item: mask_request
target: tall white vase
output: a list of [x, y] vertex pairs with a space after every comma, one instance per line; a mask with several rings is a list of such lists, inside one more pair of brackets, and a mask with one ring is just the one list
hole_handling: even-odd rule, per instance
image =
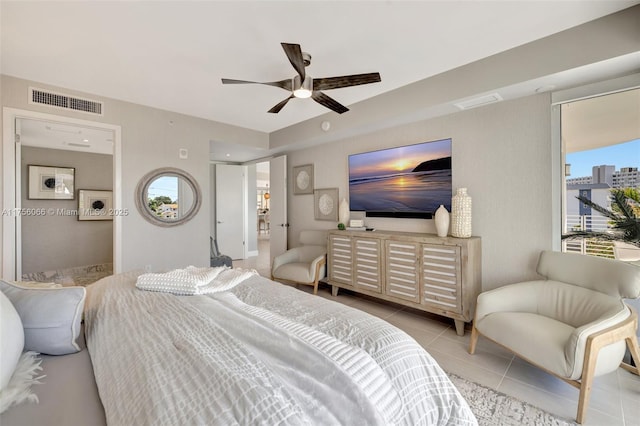
[[462, 238], [467, 238], [472, 236], [472, 199], [467, 193], [467, 188], [459, 188], [456, 193], [452, 198], [452, 215], [451, 232], [452, 236]]
[[441, 205], [436, 211], [434, 217], [435, 224], [438, 237], [446, 237], [449, 229], [450, 220], [449, 213], [444, 206], [445, 205]]
[[347, 226], [350, 218], [350, 209], [348, 201], [344, 198], [343, 198], [339, 205], [338, 214], [339, 219], [339, 223], [341, 223]]

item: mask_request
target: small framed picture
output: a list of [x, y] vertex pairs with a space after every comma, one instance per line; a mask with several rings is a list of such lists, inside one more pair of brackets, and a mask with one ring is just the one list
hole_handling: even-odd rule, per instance
[[294, 195], [307, 194], [314, 194], [314, 175], [313, 164], [304, 165], [293, 167], [293, 191]]
[[314, 191], [315, 215], [315, 220], [323, 220], [338, 221], [338, 188], [326, 188], [324, 189], [318, 189]]
[[112, 191], [104, 190], [78, 190], [78, 220], [113, 220]]
[[28, 199], [35, 199], [74, 200], [74, 183], [75, 169], [67, 167], [28, 165]]

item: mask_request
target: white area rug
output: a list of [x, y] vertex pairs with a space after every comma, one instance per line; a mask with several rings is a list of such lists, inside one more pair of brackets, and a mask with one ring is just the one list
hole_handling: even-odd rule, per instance
[[510, 425], [517, 426], [529, 425], [534, 426], [563, 426], [576, 425], [576, 423], [555, 416], [529, 404], [484, 386], [463, 379], [453, 374], [448, 375], [466, 400], [477, 419], [480, 426]]

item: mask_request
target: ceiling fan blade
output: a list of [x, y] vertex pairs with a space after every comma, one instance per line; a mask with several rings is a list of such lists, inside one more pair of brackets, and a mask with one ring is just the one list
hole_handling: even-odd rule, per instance
[[320, 104], [340, 114], [341, 114], [350, 110], [344, 106], [325, 94], [319, 91], [313, 91], [311, 98]]
[[299, 44], [280, 43], [282, 46], [290, 62], [296, 71], [299, 75], [302, 81], [304, 81], [306, 76], [305, 72], [305, 68], [304, 61], [301, 49]]
[[287, 103], [290, 99], [294, 97], [292, 94], [291, 96], [285, 99], [273, 107], [267, 112], [271, 113], [278, 113]]
[[346, 87], [381, 82], [380, 74], [376, 72], [377, 73], [371, 73], [325, 78], [313, 78], [313, 90], [326, 90]]
[[293, 86], [292, 79], [288, 79], [280, 81], [272, 82], [258, 82], [242, 80], [230, 79], [222, 78], [222, 84], [255, 84], [268, 85], [277, 87], [282, 88], [286, 90], [291, 91]]

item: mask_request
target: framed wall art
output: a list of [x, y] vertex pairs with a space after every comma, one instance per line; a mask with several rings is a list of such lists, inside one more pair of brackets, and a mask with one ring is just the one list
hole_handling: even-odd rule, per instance
[[112, 201], [112, 191], [104, 190], [78, 190], [78, 220], [113, 220], [112, 210], [113, 212]]
[[315, 215], [315, 220], [323, 220], [338, 221], [338, 188], [326, 188], [324, 189], [318, 189], [314, 191]]
[[35, 199], [74, 200], [74, 189], [75, 169], [68, 167], [42, 166], [35, 165], [28, 165], [28, 199]]
[[307, 164], [293, 167], [293, 191], [294, 195], [307, 194], [314, 194], [314, 173], [313, 164]]

